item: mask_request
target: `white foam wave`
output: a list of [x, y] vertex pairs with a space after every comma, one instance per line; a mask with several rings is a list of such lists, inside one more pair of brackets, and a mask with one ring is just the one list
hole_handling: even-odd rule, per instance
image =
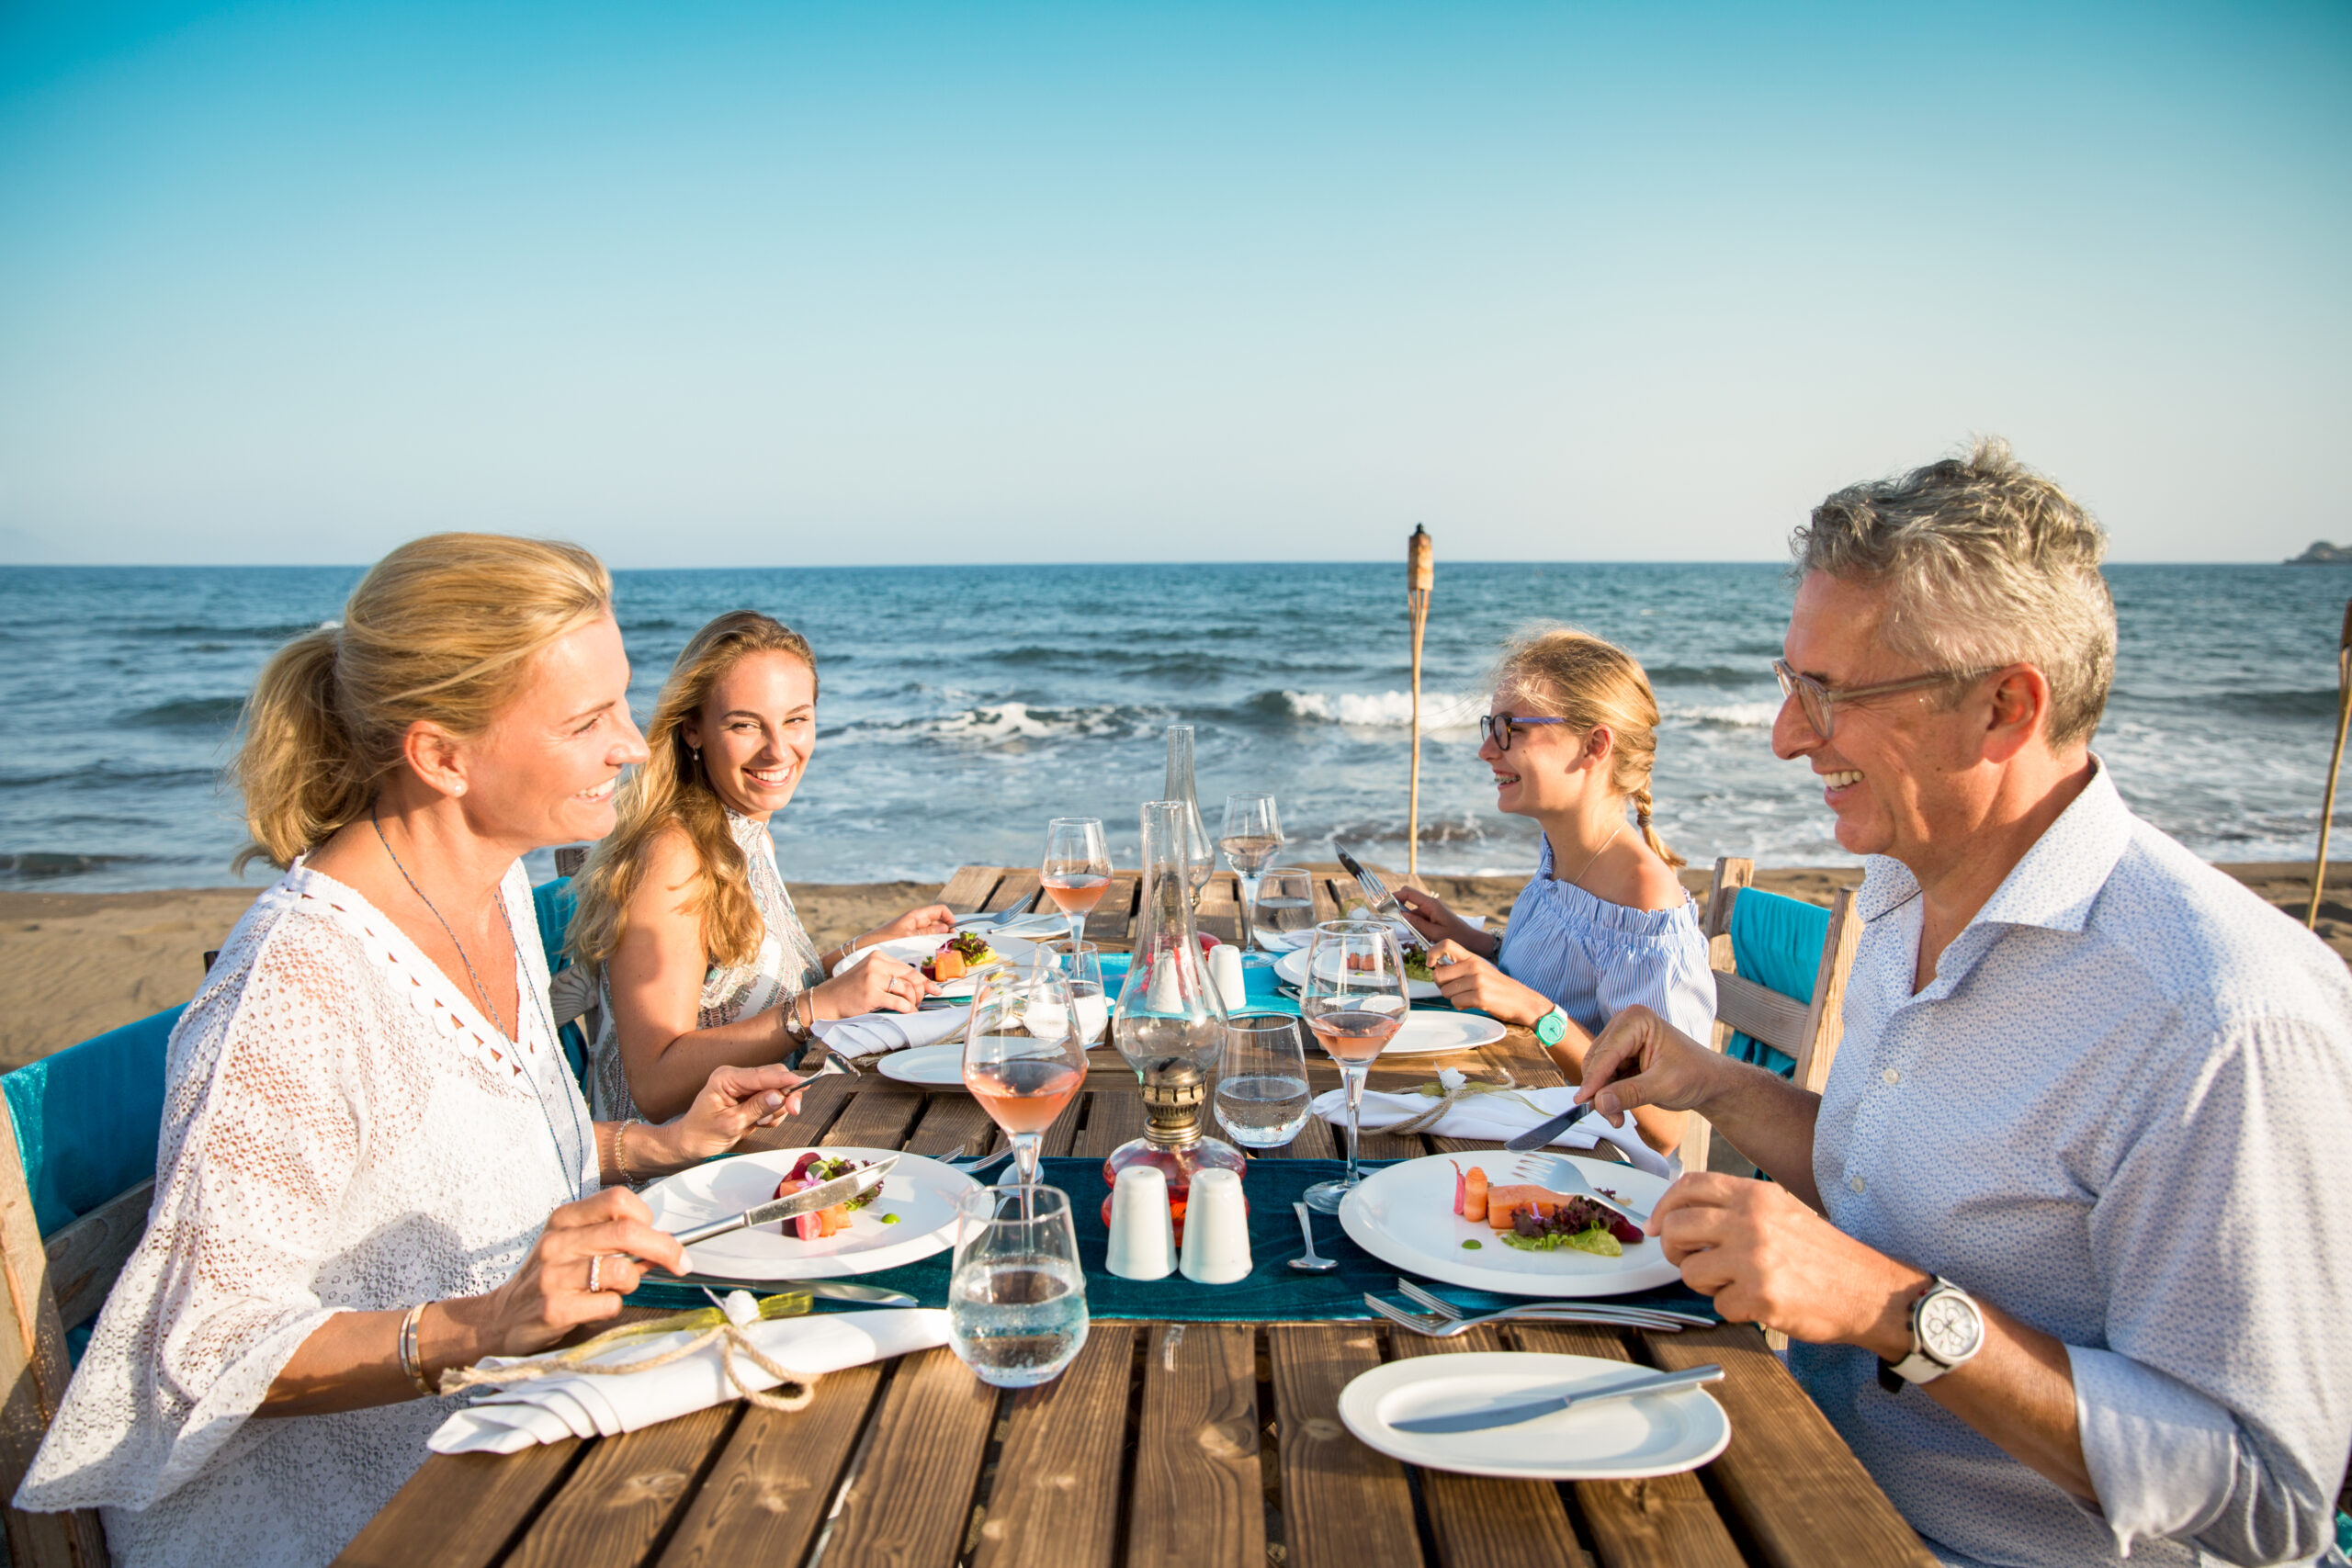
[[1769, 701], [1713, 705], [1669, 705], [1664, 709], [1663, 717], [1669, 721], [1679, 720], [1687, 724], [1712, 725], [1731, 728], [1770, 728], [1775, 721], [1782, 705]]
[[1061, 709], [1035, 709], [1015, 699], [1001, 703], [981, 705], [925, 721], [921, 728], [933, 738], [955, 743], [985, 747], [1022, 741], [1101, 736], [1120, 730], [1119, 709], [1110, 705]]
[[[1294, 717], [1365, 728], [1408, 728], [1412, 720], [1412, 699], [1409, 692], [1392, 690], [1380, 693], [1324, 693], [1284, 691], [1281, 694]], [[1424, 733], [1472, 728], [1483, 706], [1477, 700], [1424, 691], [1420, 706]]]

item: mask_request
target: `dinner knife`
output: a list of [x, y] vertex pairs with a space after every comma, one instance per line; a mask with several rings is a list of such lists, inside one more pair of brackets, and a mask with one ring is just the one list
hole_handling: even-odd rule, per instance
[[852, 1173], [754, 1206], [736, 1215], [674, 1233], [682, 1246], [691, 1246], [739, 1230], [825, 1209], [851, 1200], [877, 1188], [900, 1157], [895, 1153]]
[[1387, 1422], [1395, 1430], [1418, 1435], [1455, 1434], [1516, 1425], [1563, 1410], [1591, 1404], [1683, 1389], [1721, 1381], [1724, 1375], [1722, 1366], [1711, 1363], [1677, 1372], [1653, 1373], [1606, 1385], [1468, 1411]]
[[1511, 1152], [1523, 1152], [1546, 1146], [1591, 1111], [1592, 1104], [1589, 1101], [1573, 1107], [1569, 1110], [1505, 1141], [1503, 1147]]
[[[723, 1290], [742, 1289], [764, 1295], [798, 1293], [876, 1306], [901, 1307], [918, 1305], [917, 1298], [901, 1292], [842, 1280], [757, 1280], [690, 1272], [676, 1283]], [[652, 1282], [665, 1284], [673, 1281], [649, 1275]]]

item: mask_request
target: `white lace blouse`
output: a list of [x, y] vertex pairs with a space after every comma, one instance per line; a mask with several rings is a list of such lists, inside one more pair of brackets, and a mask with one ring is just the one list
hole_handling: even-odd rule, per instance
[[528, 882], [518, 862], [502, 887], [516, 941], [521, 1046], [507, 1042], [396, 927], [355, 892], [297, 863], [245, 915], [170, 1039], [155, 1194], [147, 1232], [105, 1305], [90, 1345], [15, 1502], [28, 1510], [99, 1506], [117, 1564], [326, 1564], [422, 1463], [427, 1435], [457, 1402], [435, 1397], [344, 1414], [251, 1419], [271, 1382], [305, 1339], [335, 1312], [390, 1309], [490, 1290], [511, 1276], [556, 1206], [596, 1190], [598, 1175], [590, 1116], [536, 1000], [548, 987]]

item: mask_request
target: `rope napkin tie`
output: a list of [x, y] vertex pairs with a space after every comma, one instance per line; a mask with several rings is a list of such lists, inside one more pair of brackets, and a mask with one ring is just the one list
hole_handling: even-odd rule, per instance
[[[813, 1398], [812, 1380], [799, 1379], [761, 1351], [742, 1330], [751, 1323], [805, 1314], [812, 1303], [808, 1292], [786, 1292], [754, 1301], [746, 1291], [731, 1291], [718, 1306], [693, 1309], [609, 1330], [569, 1349], [510, 1361], [452, 1369], [443, 1374], [438, 1387], [445, 1396], [477, 1386], [503, 1386], [561, 1375], [625, 1376], [662, 1369], [718, 1342], [723, 1376], [737, 1395], [766, 1409], [790, 1413], [806, 1407]], [[629, 1362], [594, 1364], [594, 1358], [622, 1344], [676, 1332], [698, 1330], [693, 1338], [659, 1354]], [[734, 1359], [739, 1353], [778, 1382], [774, 1393], [750, 1388], [739, 1374]]]
[[1455, 1069], [1443, 1069], [1440, 1081], [1419, 1085], [1409, 1092], [1434, 1099], [1436, 1102], [1430, 1110], [1398, 1122], [1385, 1125], [1378, 1130], [1384, 1134], [1408, 1135], [1426, 1132], [1439, 1123], [1458, 1102], [1474, 1096], [1502, 1093], [1541, 1114], [1541, 1108], [1517, 1090], [1515, 1080], [1506, 1068], [1496, 1069], [1501, 1074], [1499, 1081], [1466, 1079]]

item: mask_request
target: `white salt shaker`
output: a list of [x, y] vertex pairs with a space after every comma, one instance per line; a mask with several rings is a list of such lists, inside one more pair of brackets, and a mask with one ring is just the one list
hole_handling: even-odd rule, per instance
[[1231, 944], [1222, 943], [1208, 953], [1210, 976], [1222, 998], [1228, 1015], [1244, 1008], [1246, 993], [1242, 959], [1239, 950]]
[[1182, 1256], [1182, 1271], [1186, 1278], [1206, 1284], [1232, 1283], [1249, 1276], [1253, 1266], [1241, 1179], [1238, 1172], [1219, 1167], [1196, 1170], [1191, 1181]]
[[1148, 1280], [1165, 1278], [1175, 1270], [1176, 1256], [1171, 1211], [1165, 1171], [1155, 1166], [1138, 1163], [1120, 1170], [1114, 1188], [1106, 1248], [1106, 1266], [1110, 1273], [1122, 1278]]

